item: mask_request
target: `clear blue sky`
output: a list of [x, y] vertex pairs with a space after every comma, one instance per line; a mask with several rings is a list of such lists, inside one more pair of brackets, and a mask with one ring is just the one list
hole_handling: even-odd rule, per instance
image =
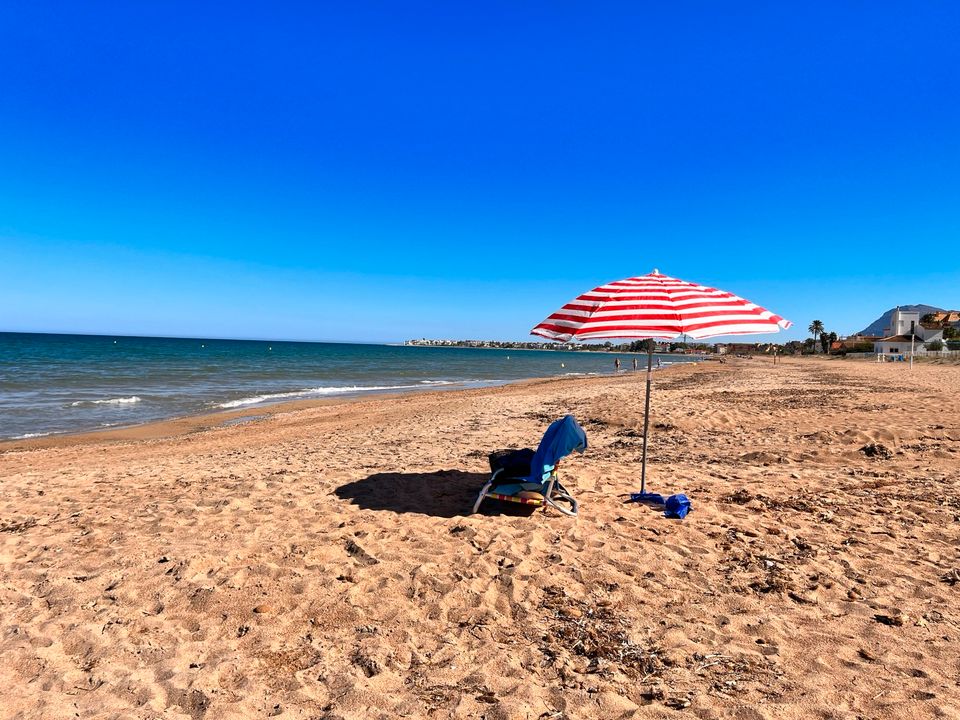
[[960, 305], [960, 4], [955, 2], [685, 3], [624, 2], [342, 3], [54, 3], [5, 1], [0, 29], [0, 330], [382, 341], [424, 336], [517, 339], [561, 304], [596, 284], [653, 270], [734, 291], [796, 322], [786, 339], [802, 336], [814, 317], [842, 334], [860, 329], [893, 304]]

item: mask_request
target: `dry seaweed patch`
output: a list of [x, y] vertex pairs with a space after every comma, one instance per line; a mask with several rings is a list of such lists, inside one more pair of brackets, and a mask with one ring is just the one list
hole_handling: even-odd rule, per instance
[[719, 567], [728, 587], [735, 592], [741, 592], [747, 589], [761, 595], [770, 593], [789, 594], [796, 594], [799, 586], [783, 560], [775, 559], [764, 553], [756, 553], [746, 549], [734, 549], [728, 543], [720, 547], [723, 557]]
[[14, 519], [8, 520], [0, 520], [0, 532], [4, 532], [17, 533], [36, 526], [38, 522], [37, 518], [31, 517], [18, 520]]
[[710, 684], [709, 691], [724, 696], [747, 692], [751, 690], [758, 689], [768, 695], [776, 694], [776, 683], [785, 673], [773, 660], [767, 657], [742, 654], [730, 655], [719, 653], [707, 654], [695, 653], [692, 658], [691, 670], [700, 678]]
[[719, 501], [739, 505], [746, 505], [752, 503], [756, 503], [770, 510], [792, 510], [805, 513], [814, 513], [817, 509], [816, 504], [810, 500], [810, 496], [803, 493], [791, 495], [783, 499], [772, 498], [762, 494], [752, 494], [748, 490], [741, 488], [720, 498]]
[[729, 697], [755, 691], [774, 696], [779, 692], [777, 682], [785, 673], [761, 648], [757, 654], [696, 652], [685, 656], [670, 655], [653, 641], [643, 644], [636, 642], [635, 624], [607, 599], [578, 600], [569, 596], [562, 587], [546, 587], [539, 608], [551, 622], [549, 628], [541, 635], [538, 646], [545, 658], [544, 664], [556, 667], [559, 677], [566, 687], [586, 688], [588, 692], [600, 692], [606, 686], [622, 696], [632, 698], [642, 705], [656, 701], [675, 709], [688, 708], [696, 696], [703, 693]]
[[720, 556], [718, 568], [727, 586], [735, 592], [751, 591], [759, 595], [773, 594], [784, 594], [797, 603], [816, 603], [815, 595], [809, 595], [822, 587], [833, 587], [833, 581], [819, 573], [810, 573], [803, 568], [818, 554], [818, 550], [802, 536], [784, 537], [777, 531], [774, 537], [761, 540], [759, 532], [731, 527], [718, 537], [717, 546]]
[[860, 448], [860, 452], [865, 456], [871, 458], [876, 458], [882, 460], [888, 460], [894, 455], [886, 446], [881, 443], [870, 443]]
[[350, 655], [350, 660], [352, 664], [361, 669], [368, 678], [373, 677], [379, 674], [383, 671], [383, 667], [377, 659], [362, 649], [358, 648]]
[[720, 390], [709, 392], [692, 394], [691, 399], [727, 406], [745, 406], [751, 408], [770, 406], [775, 406], [781, 409], [810, 409], [823, 407], [830, 403], [835, 403], [838, 399], [852, 396], [852, 390], [831, 388], [828, 391], [822, 388], [791, 390], [778, 389], [737, 391], [733, 390]]
[[463, 697], [472, 696], [478, 703], [495, 704], [500, 701], [494, 692], [486, 686], [480, 683], [460, 683], [456, 685], [446, 684], [431, 684], [427, 675], [422, 672], [418, 671], [405, 679], [404, 684], [417, 698], [421, 704], [420, 710], [425, 716], [440, 710], [453, 710]]
[[852, 377], [848, 375], [833, 373], [820, 369], [816, 381], [822, 388], [828, 388], [832, 391], [840, 385], [847, 390], [856, 390], [860, 392], [889, 393], [897, 393], [912, 394], [916, 389], [906, 385], [894, 384], [890, 382], [881, 384], [867, 379]]
[[586, 673], [602, 672], [611, 664], [632, 678], [650, 679], [660, 676], [667, 666], [657, 646], [645, 647], [632, 641], [629, 632], [631, 625], [628, 619], [617, 611], [609, 600], [583, 601], [570, 597], [562, 587], [549, 586], [543, 589], [544, 596], [539, 607], [554, 621], [541, 637], [539, 647], [549, 665], [575, 656], [587, 659]]

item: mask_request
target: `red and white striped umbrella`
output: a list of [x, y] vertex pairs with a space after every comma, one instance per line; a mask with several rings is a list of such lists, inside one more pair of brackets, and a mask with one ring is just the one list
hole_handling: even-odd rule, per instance
[[[686, 335], [696, 340], [717, 336], [777, 332], [791, 326], [790, 322], [771, 312], [731, 293], [666, 276], [655, 270], [650, 274], [608, 283], [579, 296], [533, 328], [531, 334], [562, 341], [603, 338], [655, 338], [670, 339]], [[640, 500], [648, 499], [645, 488], [653, 348], [648, 348], [642, 459]]]
[[657, 338], [670, 339], [685, 335], [696, 340], [723, 335], [770, 333], [789, 328], [791, 322], [732, 293], [666, 276], [655, 269], [652, 273], [605, 284], [577, 297], [532, 329], [532, 334], [561, 341], [603, 338]]

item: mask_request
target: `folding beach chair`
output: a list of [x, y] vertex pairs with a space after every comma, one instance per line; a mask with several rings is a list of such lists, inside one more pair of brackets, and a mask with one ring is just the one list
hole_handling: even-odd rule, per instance
[[[476, 513], [485, 498], [534, 506], [550, 506], [567, 516], [577, 516], [579, 504], [560, 483], [557, 476], [557, 467], [560, 460], [574, 451], [584, 451], [587, 446], [586, 434], [571, 414], [550, 424], [536, 452], [530, 449], [497, 451], [489, 455], [492, 476], [480, 491], [472, 511]], [[568, 508], [557, 503], [564, 503]]]

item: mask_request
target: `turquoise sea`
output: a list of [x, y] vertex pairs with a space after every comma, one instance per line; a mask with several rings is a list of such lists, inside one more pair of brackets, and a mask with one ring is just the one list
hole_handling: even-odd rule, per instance
[[[281, 401], [390, 392], [406, 392], [496, 385], [526, 378], [613, 373], [615, 356], [611, 353], [414, 347], [384, 345], [7, 333], [0, 333], [0, 438], [24, 438], [129, 425], [218, 410], [253, 408]], [[685, 356], [661, 356], [662, 364], [695, 360]], [[632, 354], [619, 354], [624, 369], [632, 368]]]

